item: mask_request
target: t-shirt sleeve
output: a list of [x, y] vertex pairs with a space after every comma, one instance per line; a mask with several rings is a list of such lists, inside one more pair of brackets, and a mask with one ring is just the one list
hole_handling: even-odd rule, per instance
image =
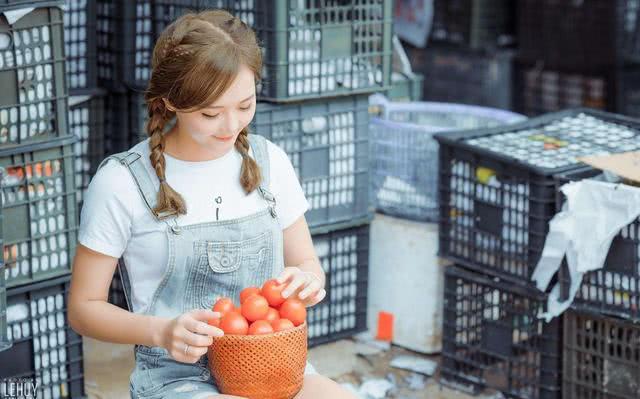
[[93, 250], [112, 257], [119, 258], [123, 253], [131, 236], [132, 220], [133, 220], [132, 205], [135, 200], [135, 185], [129, 171], [118, 162], [111, 160], [104, 165], [96, 174], [91, 181], [84, 197], [84, 201], [81, 213], [78, 239], [79, 243]]
[[281, 228], [285, 229], [292, 224], [311, 207], [305, 196], [294, 168], [286, 153], [278, 146], [268, 141], [268, 149], [270, 160], [270, 177], [271, 181], [270, 185], [276, 200], [276, 210]]

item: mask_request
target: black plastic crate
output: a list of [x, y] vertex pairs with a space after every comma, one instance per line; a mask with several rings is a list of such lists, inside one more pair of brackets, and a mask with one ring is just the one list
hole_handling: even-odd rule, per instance
[[67, 97], [63, 35], [63, 13], [59, 7], [41, 7], [33, 10], [10, 26], [5, 15], [0, 16], [0, 73], [0, 85], [4, 94], [0, 97], [0, 149], [47, 140], [67, 134]]
[[366, 329], [367, 323], [367, 302], [369, 259], [369, 219], [361, 219], [348, 224], [327, 226], [311, 230], [314, 246], [326, 276], [325, 290], [327, 294], [324, 300], [317, 305], [308, 309], [307, 321], [309, 347], [349, 337]]
[[[2, 269], [4, 268], [4, 256], [0, 260], [0, 352], [9, 348], [11, 345], [7, 335], [6, 300], [6, 286], [4, 272]], [[2, 220], [3, 218], [1, 209], [0, 210], [0, 246], [4, 248], [3, 241], [3, 225]], [[0, 182], [4, 177], [4, 171], [0, 168]], [[1, 207], [1, 201], [0, 206]]]
[[508, 0], [434, 0], [433, 8], [434, 8], [432, 28], [430, 35], [430, 41], [460, 45], [474, 49], [494, 48], [514, 43], [514, 35], [515, 3]]
[[187, 11], [199, 11], [212, 8], [224, 8], [239, 17], [255, 30], [263, 49], [263, 81], [257, 92], [261, 100], [286, 101], [378, 91], [390, 86], [391, 61], [392, 0], [367, 0], [351, 1], [333, 0], [305, 5], [296, 1], [270, 0], [261, 1], [213, 0], [165, 0], [154, 2], [147, 0], [98, 0], [98, 55], [99, 79], [110, 88], [138, 88], [145, 87], [150, 76], [150, 63], [155, 40], [168, 24]]
[[571, 310], [564, 314], [564, 332], [563, 385], [562, 394], [564, 399], [634, 399], [640, 397], [640, 325], [617, 319], [596, 314], [578, 312]]
[[585, 72], [640, 61], [640, 42], [638, 18], [640, 14], [640, 5], [634, 0], [595, 0], [573, 1], [543, 0], [526, 0], [518, 2], [517, 15], [519, 57], [528, 61], [543, 61], [548, 68], [576, 68]]
[[124, 309], [128, 311], [128, 307], [121, 277], [117, 269], [116, 269], [109, 289], [108, 298], [108, 302]]
[[262, 135], [283, 149], [289, 157], [299, 178], [306, 197], [310, 204], [310, 209], [305, 215], [310, 226], [315, 226], [334, 223], [366, 216], [369, 212], [369, 167], [368, 163], [369, 143], [369, 132], [368, 95], [359, 95], [286, 104], [277, 104], [259, 103], [254, 120], [251, 126], [255, 133]]
[[0, 0], [0, 12], [19, 8], [34, 7], [38, 7], [54, 5], [60, 5], [63, 0]]
[[97, 2], [93, 0], [65, 0], [64, 7], [64, 33], [67, 81], [68, 86], [72, 94], [77, 94], [86, 90], [93, 90], [97, 85], [97, 51], [96, 34]]
[[514, 97], [514, 109], [526, 115], [533, 116], [548, 112], [553, 112], [568, 108], [585, 107], [615, 112], [625, 115], [636, 117], [640, 117], [640, 68], [629, 67], [625, 68], [612, 68], [596, 72], [587, 73], [575, 70], [546, 69], [542, 63], [535, 63], [517, 62], [515, 66]]
[[[574, 308], [587, 310], [592, 312], [611, 315], [640, 322], [640, 217], [628, 225], [622, 228], [614, 238], [602, 269], [591, 271], [585, 274], [573, 302]], [[602, 172], [591, 168], [587, 168], [580, 171], [561, 175], [557, 177], [557, 209], [561, 209], [565, 199], [559, 187], [568, 182], [595, 177]], [[563, 295], [567, 295], [571, 282], [565, 262], [560, 275]]]
[[[82, 398], [85, 394], [82, 337], [75, 333], [69, 326], [67, 318], [67, 298], [70, 282], [70, 275], [8, 290], [8, 324], [7, 333], [14, 344], [10, 349], [0, 352], [0, 376], [9, 379], [31, 379], [38, 385], [37, 398]], [[4, 392], [0, 391], [0, 397]]]
[[10, 149], [0, 150], [0, 164], [6, 171], [2, 189], [3, 205], [5, 280], [9, 288], [42, 280], [69, 273], [75, 251], [78, 220], [73, 168], [74, 158], [73, 146], [76, 139], [72, 135], [47, 142], [34, 144], [18, 149]]
[[539, 293], [513, 286], [507, 282], [464, 270], [455, 266], [450, 266], [445, 269], [443, 344], [441, 371], [441, 383], [475, 394], [487, 388], [498, 390], [510, 398], [535, 399], [560, 398], [561, 378], [561, 323], [557, 318], [548, 323], [537, 317], [545, 302]]
[[617, 153], [640, 149], [640, 121], [623, 116], [586, 109], [574, 109], [533, 118], [521, 123], [488, 129], [455, 133], [443, 133], [434, 135], [440, 144], [439, 157], [440, 255], [482, 272], [496, 275], [520, 284], [531, 284], [530, 277], [540, 257], [548, 229], [548, 223], [557, 212], [555, 175], [584, 168], [577, 157], [606, 152]]
[[460, 103], [504, 109], [512, 109], [512, 67], [513, 53], [507, 49], [491, 53], [471, 51], [455, 48], [440, 46], [432, 46], [425, 49], [416, 48], [406, 45], [405, 47], [412, 63], [413, 70], [424, 75], [423, 96], [424, 101], [434, 101]]
[[70, 133], [78, 138], [74, 145], [75, 163], [75, 175], [76, 197], [79, 204], [82, 202], [90, 181], [96, 171], [98, 165], [105, 157], [104, 141], [105, 115], [104, 93], [96, 90], [93, 95], [77, 96], [69, 97], [69, 119]]
[[106, 112], [105, 137], [105, 148], [106, 154], [110, 154], [127, 150], [136, 144], [148, 137], [146, 130], [146, 124], [148, 117], [148, 112], [143, 92], [132, 90], [128, 90], [122, 93], [116, 92], [109, 93], [105, 101]]

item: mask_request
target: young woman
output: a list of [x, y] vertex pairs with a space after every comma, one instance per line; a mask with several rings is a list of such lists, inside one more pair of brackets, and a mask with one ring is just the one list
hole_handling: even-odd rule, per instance
[[[136, 365], [129, 382], [133, 398], [231, 398], [218, 392], [207, 368], [207, 348], [222, 331], [206, 322], [221, 315], [210, 310], [217, 297], [238, 298], [241, 288], [260, 285], [274, 276], [287, 285], [282, 295], [299, 297], [309, 308], [325, 298], [325, 279], [303, 214], [309, 207], [289, 159], [280, 148], [259, 136], [249, 135], [247, 128], [255, 113], [256, 101], [255, 87], [262, 67], [261, 53], [253, 31], [237, 18], [224, 11], [210, 11], [182, 16], [163, 31], [153, 51], [152, 73], [145, 96], [148, 107], [148, 139], [104, 161], [90, 184], [82, 211], [78, 250], [74, 261], [68, 315], [72, 328], [81, 334], [108, 342], [135, 344]], [[317, 374], [308, 363], [299, 398], [350, 398], [354, 397], [330, 379]], [[120, 257], [131, 313], [107, 303], [108, 288]]]

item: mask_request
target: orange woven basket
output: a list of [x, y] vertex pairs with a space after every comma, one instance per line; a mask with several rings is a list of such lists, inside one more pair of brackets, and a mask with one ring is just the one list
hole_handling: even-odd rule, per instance
[[302, 387], [307, 355], [307, 326], [306, 322], [292, 329], [265, 335], [226, 335], [212, 339], [213, 343], [208, 350], [209, 369], [221, 393], [247, 397], [253, 399], [291, 399], [299, 392]]

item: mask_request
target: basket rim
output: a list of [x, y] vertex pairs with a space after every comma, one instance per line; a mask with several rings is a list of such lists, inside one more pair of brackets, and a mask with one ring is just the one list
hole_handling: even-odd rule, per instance
[[307, 322], [306, 320], [301, 324], [291, 329], [286, 330], [267, 334], [251, 335], [226, 334], [222, 336], [218, 337], [213, 337], [213, 343], [208, 347], [210, 348], [217, 342], [221, 342], [225, 340], [230, 340], [257, 341], [261, 340], [270, 339], [274, 337], [279, 337], [289, 335], [307, 329]]

